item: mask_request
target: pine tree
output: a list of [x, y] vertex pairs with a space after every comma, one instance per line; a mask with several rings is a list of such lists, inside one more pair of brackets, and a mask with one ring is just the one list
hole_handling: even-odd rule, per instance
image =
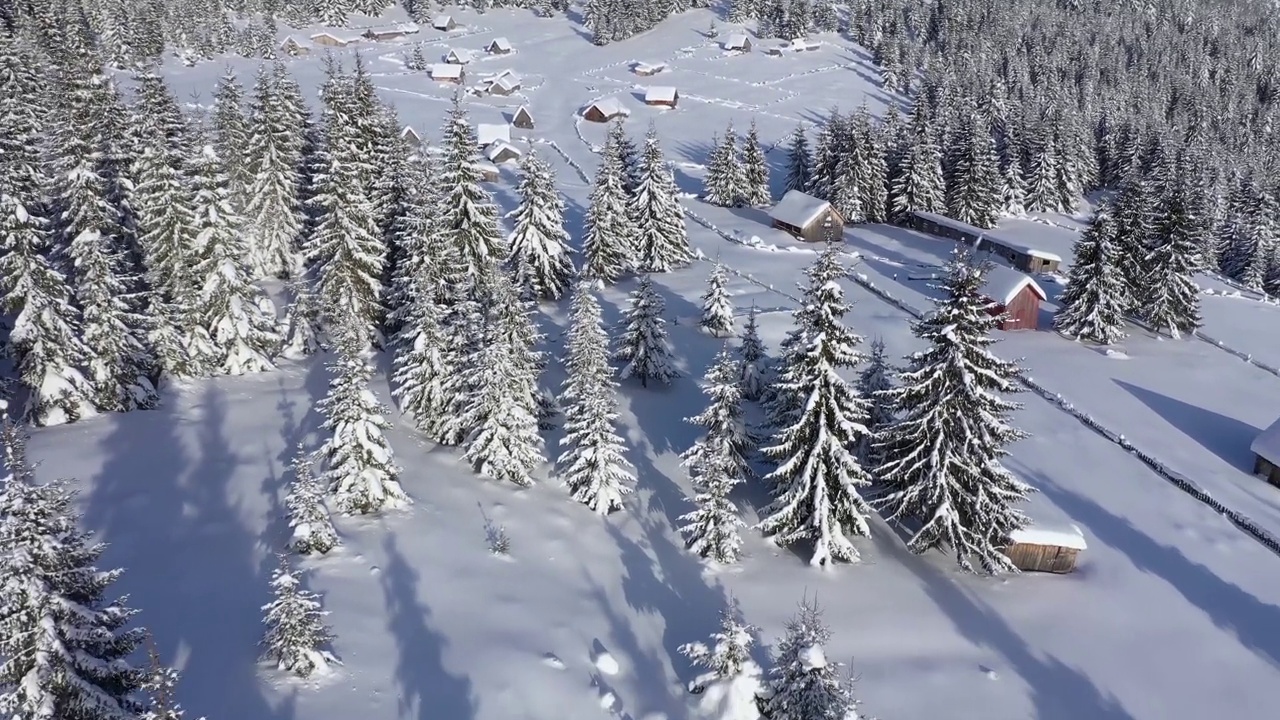
[[274, 330], [275, 318], [266, 314], [259, 303], [263, 294], [251, 281], [247, 264], [247, 254], [240, 228], [241, 221], [229, 203], [228, 181], [221, 162], [212, 146], [205, 146], [193, 167], [194, 203], [194, 226], [199, 255], [191, 272], [201, 284], [198, 291], [201, 322], [210, 343], [209, 359], [218, 372], [230, 375], [263, 372], [274, 368], [271, 359], [280, 341]]
[[449, 353], [444, 325], [445, 309], [437, 300], [438, 270], [425, 264], [408, 278], [402, 326], [397, 338], [393, 377], [393, 393], [402, 412], [411, 416], [417, 429], [427, 432], [450, 411], [446, 390], [446, 380], [461, 373], [461, 368], [455, 368], [451, 361], [454, 356]]
[[882, 433], [876, 447], [884, 459], [876, 475], [887, 490], [879, 502], [891, 521], [913, 519], [922, 523], [907, 545], [916, 554], [940, 546], [954, 552], [960, 568], [972, 572], [974, 558], [988, 574], [1017, 570], [1002, 552], [1010, 534], [1028, 522], [1016, 507], [1032, 490], [1001, 465], [1000, 460], [1008, 452], [1003, 447], [1027, 435], [1009, 425], [1005, 418], [1019, 406], [998, 395], [1016, 391], [1017, 366], [990, 353], [992, 321], [981, 293], [985, 273], [962, 254], [951, 262], [936, 311], [914, 325], [913, 333], [930, 347], [909, 357], [909, 367], [898, 374], [896, 386], [889, 394], [899, 419]]
[[643, 387], [647, 387], [649, 380], [656, 380], [664, 385], [680, 375], [672, 365], [672, 351], [662, 315], [665, 310], [664, 302], [647, 274], [638, 279], [636, 290], [630, 294], [630, 300], [624, 319], [615, 359], [624, 363], [620, 373], [622, 379], [633, 377], [640, 379]]
[[393, 451], [384, 433], [390, 426], [385, 409], [368, 386], [374, 371], [364, 356], [360, 330], [343, 322], [335, 339], [337, 356], [330, 365], [331, 377], [328, 393], [318, 406], [324, 417], [323, 427], [331, 434], [320, 449], [327, 469], [322, 478], [329, 487], [339, 511], [349, 514], [369, 514], [384, 509], [398, 509], [410, 503], [397, 480], [401, 469], [395, 464]]
[[286, 502], [292, 534], [288, 548], [301, 554], [326, 554], [340, 543], [328, 511], [324, 504], [324, 493], [314, 474], [312, 455], [299, 444], [292, 463], [292, 479]]
[[1060, 299], [1060, 309], [1054, 319], [1055, 329], [1067, 336], [1104, 345], [1113, 344], [1124, 337], [1125, 313], [1133, 304], [1128, 287], [1119, 267], [1119, 250], [1116, 239], [1116, 227], [1110, 207], [1101, 206], [1095, 213], [1088, 229], [1081, 236], [1074, 246], [1075, 261], [1069, 273], [1067, 286]]
[[466, 275], [481, 288], [486, 287], [499, 264], [507, 258], [507, 247], [498, 225], [498, 212], [491, 195], [482, 185], [483, 178], [479, 169], [475, 132], [459, 94], [454, 97], [453, 107], [446, 120], [443, 132], [443, 155], [439, 181], [445, 192], [442, 206], [445, 211], [440, 221], [447, 234], [449, 245], [460, 261]]
[[1127, 314], [1141, 315], [1143, 309], [1140, 304], [1143, 286], [1148, 271], [1144, 264], [1150, 254], [1154, 231], [1155, 191], [1144, 178], [1134, 175], [1126, 179], [1115, 201], [1112, 214], [1115, 221], [1118, 266], [1128, 288], [1132, 306], [1125, 309]]
[[301, 184], [300, 170], [302, 141], [286, 88], [282, 87], [278, 69], [275, 76], [268, 76], [265, 68], [259, 72], [250, 109], [248, 140], [244, 153], [248, 189], [245, 213], [251, 233], [249, 250], [255, 274], [259, 277], [289, 277], [298, 270], [295, 250], [302, 233]]
[[126, 628], [135, 613], [120, 601], [107, 601], [104, 596], [123, 572], [96, 567], [106, 546], [78, 527], [80, 518], [75, 509], [75, 496], [64, 479], [38, 485], [25, 455], [25, 436], [6, 419], [3, 438], [8, 475], [0, 492], [0, 576], [0, 711], [6, 718], [100, 718], [104, 720], [133, 720], [145, 709], [134, 697], [146, 680], [145, 673], [131, 666], [128, 659], [144, 639], [144, 630]]
[[1193, 276], [1201, 269], [1201, 218], [1196, 217], [1186, 170], [1180, 168], [1156, 213], [1159, 220], [1154, 230], [1151, 246], [1144, 262], [1146, 271], [1138, 290], [1142, 318], [1157, 332], [1165, 331], [1175, 339], [1186, 333], [1193, 333], [1201, 324], [1199, 305], [1199, 288]]
[[634, 142], [626, 132], [623, 122], [615, 119], [609, 126], [604, 146], [602, 150], [602, 155], [616, 162], [622, 169], [623, 187], [629, 200], [634, 197], [639, 186], [641, 174], [640, 154]]
[[740, 361], [740, 370], [739, 387], [743, 398], [752, 401], [760, 400], [766, 385], [766, 370], [767, 354], [758, 333], [757, 311], [754, 305], [748, 315], [747, 322], [740, 337], [740, 344], [738, 350]]
[[870, 111], [864, 103], [853, 116], [852, 125], [853, 140], [856, 144], [856, 152], [853, 156], [853, 161], [858, 165], [860, 182], [859, 187], [860, 195], [858, 206], [866, 223], [884, 223], [887, 219], [887, 186], [888, 170], [883, 143], [872, 122]]
[[560, 443], [567, 448], [558, 459], [564, 481], [574, 500], [584, 504], [599, 514], [606, 514], [621, 508], [624, 496], [631, 493], [635, 478], [630, 463], [624, 458], [622, 440], [616, 435], [617, 406], [616, 387], [608, 365], [608, 337], [602, 325], [600, 304], [595, 295], [597, 281], [585, 278], [576, 286], [570, 312], [570, 327], [565, 362], [567, 374], [563, 392], [565, 436]]
[[521, 162], [522, 177], [518, 190], [521, 202], [518, 208], [513, 212], [514, 228], [508, 242], [517, 287], [529, 287], [542, 299], [555, 300], [561, 297], [575, 272], [564, 221], [565, 202], [556, 188], [556, 180], [552, 166], [532, 150]]
[[743, 201], [746, 183], [742, 164], [737, 149], [736, 136], [731, 123], [721, 141], [713, 138], [711, 151], [706, 168], [704, 200], [711, 204], [724, 207], [740, 207]]
[[213, 147], [224, 166], [228, 179], [228, 198], [233, 209], [239, 214], [243, 214], [248, 204], [252, 169], [246, 152], [250, 138], [250, 129], [243, 110], [243, 90], [234, 72], [228, 68], [227, 72], [219, 79], [214, 96], [213, 125]]
[[688, 265], [692, 260], [684, 217], [684, 210], [677, 196], [677, 188], [671, 171], [662, 153], [655, 126], [650, 125], [639, 164], [639, 176], [628, 210], [636, 231], [634, 245], [638, 270], [651, 273], [664, 272]]
[[946, 185], [946, 198], [947, 216], [982, 229], [995, 227], [1001, 207], [1001, 182], [994, 140], [990, 133], [986, 122], [971, 103], [966, 109], [968, 116], [963, 122], [956, 145], [951, 152], [950, 171]]
[[302, 572], [292, 569], [286, 555], [280, 554], [278, 568], [274, 571], [271, 583], [274, 600], [263, 607], [265, 631], [261, 644], [265, 659], [276, 664], [278, 670], [291, 672], [303, 678], [309, 677], [318, 670], [323, 671], [333, 664], [340, 664], [333, 654], [324, 648], [335, 638], [324, 619], [328, 612], [321, 609], [320, 596], [301, 588]]
[[767, 161], [760, 143], [756, 124], [753, 119], [745, 140], [742, 155], [742, 166], [741, 175], [743, 182], [741, 190], [743, 203], [750, 207], [760, 207], [772, 204], [772, 197], [769, 185], [769, 173]]
[[866, 425], [870, 433], [863, 441], [859, 452], [862, 463], [868, 468], [876, 468], [882, 460], [874, 443], [879, 434], [894, 421], [894, 413], [889, 393], [892, 389], [891, 374], [892, 370], [885, 356], [885, 345], [882, 339], [876, 338], [871, 344], [867, 362], [859, 376], [858, 385], [858, 394], [868, 402]]
[[734, 325], [734, 308], [727, 290], [727, 271], [722, 263], [717, 261], [709, 278], [707, 291], [702, 297], [702, 312], [700, 324], [705, 330], [715, 337], [725, 337], [733, 333]]
[[624, 186], [624, 171], [619, 162], [605, 154], [597, 171], [586, 215], [583, 245], [583, 275], [612, 284], [634, 264], [636, 231], [627, 209], [627, 197]]
[[1058, 180], [1060, 159], [1048, 121], [1042, 120], [1028, 128], [1032, 131], [1027, 135], [1028, 155], [1029, 161], [1026, 194], [1028, 210], [1035, 212], [1055, 212], [1059, 207]]
[[742, 621], [736, 602], [731, 598], [728, 607], [721, 611], [720, 631], [712, 634], [710, 643], [695, 642], [680, 646], [679, 651], [696, 667], [704, 670], [689, 685], [691, 692], [698, 694], [698, 717], [740, 720], [760, 720], [758, 700], [763, 690], [761, 670], [751, 657], [751, 650], [758, 629]]
[[941, 154], [935, 141], [929, 118], [923, 104], [918, 102], [912, 116], [910, 131], [896, 175], [892, 182], [890, 191], [893, 218], [899, 221], [913, 211], [937, 213], [942, 211], [944, 206], [944, 184], [941, 165]]
[[451, 301], [443, 320], [444, 333], [442, 365], [454, 371], [440, 378], [439, 389], [439, 411], [428, 422], [427, 433], [440, 444], [452, 446], [462, 443], [476, 428], [468, 422], [472, 419], [463, 413], [478, 390], [478, 377], [471, 370], [480, 366], [485, 349], [486, 303], [498, 301], [481, 297], [481, 288], [467, 282]]
[[812, 179], [811, 172], [813, 165], [813, 159], [809, 147], [805, 126], [802, 122], [794, 132], [789, 152], [788, 170], [784, 187], [786, 191], [795, 190], [806, 192], [810, 189]]
[[286, 359], [299, 360], [316, 353], [322, 348], [321, 337], [323, 331], [321, 325], [321, 310], [308, 278], [302, 277], [290, 283], [288, 289], [290, 298], [284, 322], [284, 335], [280, 355]]
[[775, 659], [769, 696], [762, 713], [770, 720], [860, 720], [857, 704], [848, 681], [841, 675], [841, 665], [830, 661], [826, 656], [825, 645], [830, 642], [831, 634], [815, 601], [801, 602], [798, 614], [786, 623], [786, 636], [780, 641]]
[[845, 274], [836, 246], [829, 244], [808, 272], [810, 281], [804, 299], [803, 332], [790, 363], [784, 367], [779, 381], [783, 395], [797, 401], [780, 414], [773, 445], [762, 451], [780, 464], [766, 479], [772, 484], [773, 501], [765, 510], [759, 529], [784, 546], [806, 539], [816, 543], [811, 564], [824, 567], [835, 561], [856, 562], [859, 554], [847, 536], [867, 536], [870, 509], [858, 490], [872, 481], [853, 453], [869, 432], [866, 426], [868, 403], [836, 373], [841, 368], [854, 368], [864, 359], [856, 349], [862, 339], [843, 325], [842, 319], [849, 309], [837, 280]]
[[147, 676], [141, 688], [151, 701], [146, 710], [139, 716], [139, 720], [183, 720], [186, 712], [176, 700], [176, 689], [180, 679], [180, 674], [177, 670], [163, 665], [153, 642], [148, 634], [148, 644], [149, 666]]

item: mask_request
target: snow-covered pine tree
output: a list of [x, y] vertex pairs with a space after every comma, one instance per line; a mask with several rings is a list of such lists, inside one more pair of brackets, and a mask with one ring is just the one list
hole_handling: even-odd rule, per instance
[[858, 385], [858, 392], [867, 402], [867, 416], [866, 425], [870, 434], [863, 440], [859, 453], [864, 466], [870, 469], [876, 468], [881, 460], [873, 442], [883, 430], [891, 424], [894, 418], [892, 401], [888, 393], [892, 388], [891, 373], [893, 369], [889, 364], [885, 354], [885, 345], [882, 339], [876, 338], [871, 344], [866, 364], [859, 376]]
[[295, 453], [291, 467], [292, 477], [286, 502], [292, 534], [288, 545], [289, 549], [302, 554], [325, 554], [339, 544], [339, 538], [328, 511], [324, 504], [324, 491], [315, 476], [312, 455], [300, 443]]
[[1028, 153], [1028, 172], [1026, 192], [1027, 209], [1036, 212], [1057, 210], [1059, 201], [1058, 191], [1059, 157], [1051, 125], [1047, 118], [1041, 118], [1027, 124], [1027, 132], [1025, 137]]
[[1150, 254], [1155, 222], [1156, 192], [1149, 181], [1134, 172], [1125, 180], [1112, 206], [1112, 215], [1115, 221], [1115, 232], [1118, 266], [1128, 288], [1132, 305], [1126, 309], [1127, 314], [1141, 315], [1143, 309], [1140, 304], [1144, 279], [1148, 271], [1144, 264]]
[[741, 178], [743, 182], [741, 190], [742, 200], [748, 207], [762, 207], [773, 203], [769, 183], [769, 171], [767, 161], [759, 139], [756, 123], [752, 120], [744, 142], [742, 154]]
[[635, 263], [635, 229], [628, 210], [628, 200], [624, 185], [624, 169], [618, 160], [605, 154], [601, 158], [594, 181], [585, 220], [582, 275], [612, 284]]
[[327, 612], [321, 609], [320, 596], [304, 589], [301, 584], [302, 572], [291, 567], [287, 556], [280, 553], [278, 566], [271, 581], [273, 601], [263, 606], [265, 631], [261, 644], [264, 659], [275, 664], [278, 670], [292, 672], [305, 679], [317, 671], [322, 672], [340, 661], [326, 648], [335, 637], [324, 621]]
[[788, 161], [788, 170], [784, 187], [784, 191], [797, 190], [806, 192], [810, 189], [813, 158], [810, 151], [805, 124], [801, 123], [793, 133], [789, 150]]
[[609, 125], [602, 155], [616, 161], [623, 170], [623, 186], [629, 200], [634, 196], [639, 186], [641, 174], [640, 154], [634, 142], [626, 131], [622, 120], [615, 120]]
[[248, 140], [244, 155], [248, 192], [245, 213], [250, 233], [249, 252], [255, 274], [259, 277], [289, 277], [297, 271], [298, 263], [295, 251], [302, 232], [302, 213], [300, 199], [302, 139], [286, 94], [277, 76], [281, 69], [269, 76], [264, 66], [258, 74], [250, 109]]
[[767, 384], [766, 372], [767, 353], [758, 332], [757, 310], [754, 304], [749, 312], [747, 321], [740, 336], [740, 343], [738, 348], [740, 373], [738, 384], [743, 398], [752, 401], [759, 401]]
[[458, 445], [467, 439], [475, 427], [466, 423], [469, 419], [463, 412], [476, 393], [478, 377], [470, 370], [478, 367], [485, 349], [486, 325], [486, 305], [496, 301], [496, 295], [481, 297], [482, 290], [469, 282], [465, 282], [451, 299], [443, 317], [444, 339], [442, 346], [442, 365], [453, 370], [439, 379], [439, 411], [428, 422], [427, 433], [438, 443], [449, 446]]
[[815, 140], [808, 185], [803, 191], [815, 197], [826, 199], [834, 197], [840, 172], [839, 167], [848, 154], [841, 152], [841, 140], [844, 135], [845, 121], [838, 108], [833, 107], [829, 112], [828, 120], [820, 129]]
[[1026, 196], [1022, 157], [1022, 150], [1016, 124], [1006, 123], [998, 148], [1000, 160], [1001, 186], [1001, 210], [1005, 215], [1020, 216], [1026, 213]]
[[982, 229], [995, 227], [1001, 207], [1001, 184], [994, 140], [986, 120], [972, 102], [964, 107], [965, 114], [950, 154], [949, 171], [946, 184], [946, 204], [947, 216]]
[[1075, 243], [1074, 252], [1075, 261], [1068, 274], [1067, 286], [1060, 299], [1060, 309], [1054, 319], [1055, 329], [1069, 337], [1105, 345], [1115, 343], [1124, 337], [1125, 313], [1133, 304], [1128, 287], [1120, 270], [1115, 225], [1110, 206], [1103, 205], [1097, 209], [1088, 228]]
[[891, 521], [911, 519], [922, 523], [907, 545], [915, 553], [942, 546], [954, 553], [960, 567], [972, 573], [974, 559], [988, 574], [1017, 570], [1002, 551], [1010, 533], [1026, 525], [1027, 519], [1015, 506], [1033, 490], [1001, 465], [1006, 445], [1027, 436], [1005, 420], [1019, 405], [1004, 399], [999, 394], [1018, 391], [1016, 365], [999, 359], [987, 349], [995, 340], [989, 336], [994, 324], [981, 293], [985, 272], [962, 253], [951, 260], [935, 311], [914, 325], [913, 333], [931, 346], [909, 357], [909, 366], [897, 375], [896, 386], [889, 394], [899, 418], [882, 433], [876, 445], [884, 460], [875, 474], [886, 490], [878, 502]]
[[439, 220], [450, 248], [462, 264], [463, 273], [485, 292], [491, 279], [507, 256], [507, 245], [498, 225], [498, 211], [490, 193], [483, 187], [475, 132], [462, 101], [462, 94], [457, 93], [443, 129], [443, 156], [441, 161], [439, 183], [445, 190], [442, 207], [443, 215]]
[[289, 302], [283, 324], [283, 340], [280, 352], [281, 357], [292, 360], [299, 360], [314, 354], [322, 348], [321, 338], [323, 331], [321, 323], [321, 309], [311, 285], [310, 279], [304, 276], [291, 281], [288, 286]]
[[825, 647], [832, 637], [816, 601], [806, 600], [800, 602], [800, 611], [786, 624], [786, 634], [778, 645], [771, 676], [768, 699], [764, 704], [763, 715], [771, 720], [861, 720], [849, 680], [841, 674], [842, 665], [828, 660]]
[[134, 697], [145, 681], [146, 673], [131, 666], [128, 659], [142, 642], [144, 631], [126, 627], [136, 612], [119, 601], [106, 601], [105, 594], [123, 573], [120, 569], [102, 570], [97, 565], [106, 546], [78, 527], [80, 518], [75, 509], [75, 495], [64, 479], [38, 485], [25, 455], [25, 436], [5, 418], [4, 449], [8, 474], [0, 488], [0, 573], [0, 685], [0, 711], [6, 718], [94, 718], [104, 720], [133, 720], [146, 708]]
[[386, 419], [386, 411], [369, 386], [374, 370], [364, 355], [363, 328], [354, 327], [353, 320], [339, 324], [335, 339], [336, 357], [330, 365], [331, 378], [328, 393], [318, 407], [324, 418], [323, 427], [331, 434], [319, 450], [325, 461], [326, 471], [322, 477], [334, 499], [337, 510], [349, 514], [365, 514], [404, 507], [410, 502], [397, 480], [401, 469], [395, 464], [394, 453], [384, 433], [391, 423]]
[[387, 329], [392, 335], [392, 349], [400, 350], [412, 345], [414, 332], [406, 323], [417, 294], [421, 289], [431, 301], [444, 299], [448, 283], [444, 274], [447, 265], [448, 253], [442, 229], [436, 221], [442, 190], [436, 182], [438, 176], [435, 154], [426, 152], [416, 152], [404, 164], [400, 200], [401, 206], [387, 236], [388, 262], [386, 285]]
[[707, 290], [702, 297], [702, 311], [700, 322], [702, 328], [715, 337], [722, 338], [732, 334], [734, 327], [734, 308], [727, 290], [727, 270], [722, 263], [716, 262], [709, 277]]
[[723, 207], [740, 207], [743, 201], [745, 180], [742, 163], [739, 156], [734, 128], [731, 122], [721, 139], [713, 138], [704, 181], [704, 200], [711, 204]]
[[662, 315], [665, 310], [664, 301], [647, 274], [638, 279], [636, 289], [629, 295], [629, 303], [623, 319], [615, 359], [624, 363], [619, 373], [622, 379], [633, 377], [640, 379], [642, 386], [647, 387], [651, 378], [665, 385], [680, 376], [672, 363], [672, 350]]
[[147, 635], [149, 663], [145, 680], [141, 688], [150, 701], [148, 707], [138, 716], [138, 720], [183, 720], [186, 712], [176, 698], [176, 689], [180, 679], [180, 674], [176, 669], [164, 665], [161, 661], [153, 640]]
[[856, 349], [862, 340], [842, 323], [849, 308], [838, 280], [845, 274], [836, 245], [830, 243], [808, 271], [809, 285], [804, 296], [805, 313], [798, 319], [805, 324], [789, 363], [783, 368], [779, 381], [782, 396], [795, 399], [795, 403], [780, 414], [773, 444], [762, 451], [779, 465], [766, 479], [771, 483], [773, 500], [758, 528], [780, 545], [789, 545], [804, 539], [815, 542], [811, 565], [827, 566], [836, 561], [855, 562], [859, 556], [848, 536], [869, 536], [867, 517], [872, 511], [858, 491], [872, 482], [854, 453], [869, 432], [866, 426], [868, 403], [837, 373], [840, 368], [855, 368], [864, 358]]
[[906, 137], [907, 146], [903, 150], [897, 174], [890, 186], [890, 204], [893, 218], [899, 221], [913, 211], [937, 213], [944, 209], [944, 184], [941, 165], [941, 153], [934, 139], [934, 133], [928, 113], [923, 102], [917, 102], [912, 115], [910, 129]]
[[558, 459], [562, 477], [574, 500], [584, 504], [599, 514], [606, 514], [621, 508], [624, 496], [632, 492], [635, 479], [631, 464], [625, 459], [623, 444], [615, 429], [617, 417], [617, 387], [609, 367], [609, 340], [602, 323], [601, 308], [596, 295], [598, 280], [584, 277], [575, 287], [570, 313], [570, 324], [565, 361], [567, 376], [563, 391], [565, 437], [559, 442], [567, 448]]
[[252, 171], [246, 151], [249, 145], [250, 129], [243, 108], [243, 90], [234, 71], [228, 68], [217, 84], [214, 95], [213, 126], [213, 147], [223, 164], [228, 180], [228, 200], [237, 214], [243, 215], [248, 204]]
[[1202, 218], [1196, 216], [1187, 168], [1180, 168], [1170, 182], [1156, 213], [1157, 221], [1149, 251], [1144, 263], [1145, 272], [1138, 290], [1138, 300], [1142, 318], [1149, 323], [1155, 332], [1166, 332], [1175, 339], [1194, 332], [1201, 324], [1199, 305], [1199, 288], [1193, 276], [1202, 269], [1201, 252]]
[[888, 171], [884, 144], [873, 123], [869, 109], [864, 102], [852, 117], [850, 131], [855, 147], [854, 160], [859, 166], [860, 189], [859, 207], [866, 222], [871, 223], [884, 223], [887, 219], [887, 183]]
[[639, 271], [652, 273], [669, 271], [689, 264], [693, 259], [689, 246], [683, 208], [678, 198], [674, 179], [660, 147], [656, 127], [651, 123], [639, 163], [639, 178], [634, 192], [631, 196], [628, 212], [636, 231], [634, 242], [635, 260]]
[[247, 264], [248, 260], [241, 230], [241, 220], [230, 204], [228, 180], [219, 157], [212, 146], [204, 146], [200, 156], [192, 165], [192, 182], [195, 191], [193, 224], [198, 254], [192, 273], [199, 283], [198, 293], [201, 322], [210, 344], [207, 353], [191, 348], [192, 356], [209, 359], [212, 369], [223, 374], [237, 375], [267, 371], [274, 368], [272, 361], [280, 342], [275, 330], [275, 317], [264, 312], [261, 305], [262, 293], [252, 282]]
[[728, 607], [722, 610], [720, 631], [712, 634], [709, 643], [697, 642], [683, 645], [678, 649], [694, 666], [703, 670], [689, 685], [690, 691], [698, 695], [696, 718], [700, 720], [760, 720], [758, 698], [763, 694], [762, 671], [752, 658], [750, 653], [758, 629], [742, 621], [736, 601], [730, 597]]
[[520, 204], [512, 214], [514, 229], [508, 241], [510, 261], [516, 274], [515, 281], [517, 287], [530, 288], [542, 299], [555, 300], [561, 297], [575, 272], [564, 221], [565, 202], [556, 188], [555, 174], [550, 164], [532, 150], [521, 161], [522, 176], [518, 189]]

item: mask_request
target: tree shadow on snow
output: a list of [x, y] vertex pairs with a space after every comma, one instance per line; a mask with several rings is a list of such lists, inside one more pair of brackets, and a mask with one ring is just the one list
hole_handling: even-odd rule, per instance
[[388, 630], [395, 639], [398, 652], [394, 678], [400, 694], [399, 716], [431, 720], [442, 718], [453, 720], [466, 720], [475, 716], [474, 690], [469, 679], [452, 674], [444, 667], [443, 658], [446, 641], [442, 634], [430, 627], [431, 610], [420, 600], [420, 578], [399, 550], [394, 535], [389, 534], [384, 538], [385, 566], [380, 579], [387, 609]]
[[[112, 415], [113, 431], [103, 439], [104, 461], [87, 500], [85, 522], [111, 543], [106, 562], [127, 566], [119, 588], [139, 604], [141, 622], [152, 630], [162, 659], [185, 672], [178, 694], [193, 713], [250, 720], [287, 720], [296, 716], [293, 696], [273, 708], [257, 673], [256, 646], [261, 634], [261, 607], [268, 598], [267, 583], [261, 569], [265, 550], [235, 501], [234, 473], [241, 461], [226, 436], [227, 404], [221, 391], [207, 383], [199, 400], [179, 397], [173, 389], [157, 411]], [[188, 455], [179, 429], [195, 424], [197, 455]]]
[[1252, 467], [1250, 445], [1260, 430], [1247, 423], [1114, 378], [1115, 383], [1149, 408], [1169, 424], [1231, 466], [1248, 473]]
[[1280, 624], [1280, 606], [1265, 602], [1235, 585], [1224, 580], [1209, 569], [1190, 560], [1177, 549], [1159, 543], [1124, 519], [1082, 495], [1067, 491], [1042, 474], [1033, 472], [1028, 475], [1044, 496], [1090, 532], [1099, 542], [1121, 553], [1138, 569], [1162, 578], [1192, 604], [1201, 610], [1217, 626], [1232, 633], [1243, 646], [1276, 667], [1280, 667], [1280, 634], [1274, 631]]

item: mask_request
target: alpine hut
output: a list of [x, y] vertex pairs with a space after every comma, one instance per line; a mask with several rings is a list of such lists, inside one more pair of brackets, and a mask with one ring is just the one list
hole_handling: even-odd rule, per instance
[[1038, 328], [1040, 304], [1047, 299], [1043, 290], [1034, 279], [1025, 274], [1004, 266], [998, 265], [989, 268], [981, 294], [992, 303], [988, 311], [994, 316], [1002, 316], [997, 327], [1001, 330], [1034, 330]]
[[774, 228], [781, 229], [802, 240], [812, 242], [819, 242], [828, 239], [828, 233], [832, 240], [843, 237], [844, 220], [830, 203], [794, 189], [788, 191], [769, 213]]

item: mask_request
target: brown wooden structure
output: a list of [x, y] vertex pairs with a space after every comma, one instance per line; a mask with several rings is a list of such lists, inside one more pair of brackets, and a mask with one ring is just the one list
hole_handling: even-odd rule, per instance
[[769, 215], [772, 221], [772, 227], [783, 230], [796, 237], [807, 242], [838, 241], [843, 238], [844, 220], [830, 203], [819, 199], [797, 190], [790, 190], [770, 211]]
[[512, 118], [511, 125], [517, 128], [526, 129], [533, 129], [535, 126], [531, 114], [525, 106], [521, 106], [515, 113]]
[[673, 87], [663, 86], [653, 86], [646, 89], [644, 100], [645, 104], [651, 106], [663, 106], [673, 108], [677, 106], [679, 99], [679, 94], [677, 89]]
[[629, 112], [616, 97], [608, 97], [593, 103], [584, 110], [583, 118], [589, 121], [601, 123], [609, 122], [615, 118], [629, 116]]
[[975, 247], [975, 253], [989, 252], [1003, 258], [1014, 267], [1028, 273], [1051, 273], [1059, 270], [1062, 260], [1060, 256], [1000, 237], [995, 231], [982, 229], [941, 215], [919, 211], [913, 211], [907, 215], [906, 224], [914, 230], [949, 239]]
[[1276, 487], [1280, 487], [1280, 419], [1262, 431], [1252, 442], [1250, 449], [1255, 456], [1253, 473]]
[[1078, 528], [1073, 526], [1069, 529], [1059, 530], [1048, 530], [1034, 527], [1016, 531], [1010, 535], [1009, 544], [1003, 551], [1018, 569], [1029, 572], [1043, 572], [1059, 574], [1071, 573], [1076, 569], [1080, 553], [1086, 549], [1086, 543]]
[[989, 269], [982, 290], [984, 297], [991, 302], [989, 311], [992, 316], [1002, 316], [997, 327], [1001, 330], [1034, 330], [1038, 328], [1040, 306], [1047, 298], [1043, 290], [1030, 276], [1007, 267], [997, 265]]

